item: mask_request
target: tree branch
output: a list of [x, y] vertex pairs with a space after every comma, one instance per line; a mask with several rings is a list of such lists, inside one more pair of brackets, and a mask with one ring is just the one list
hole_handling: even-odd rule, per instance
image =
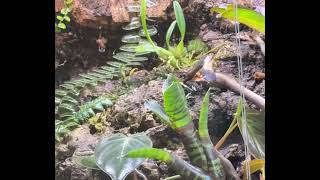
[[[197, 72], [201, 69], [203, 70], [205, 80], [213, 84], [214, 85], [216, 84], [221, 85], [234, 92], [238, 94], [240, 94], [240, 84], [234, 79], [222, 73], [214, 72], [213, 69], [212, 64], [213, 60], [212, 55], [209, 55], [202, 59], [197, 64], [197, 65], [188, 72], [185, 79], [184, 78], [184, 83], [188, 81], [194, 77]], [[262, 109], [263, 110], [265, 110], [265, 99], [252, 91], [244, 87], [243, 88], [243, 93], [245, 98], [250, 101], [258, 107]]]

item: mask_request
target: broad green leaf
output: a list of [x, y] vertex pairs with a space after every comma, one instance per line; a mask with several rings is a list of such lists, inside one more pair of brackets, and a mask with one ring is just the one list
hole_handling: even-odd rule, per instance
[[60, 22], [58, 25], [58, 27], [62, 29], [66, 29], [66, 25], [64, 23]]
[[186, 29], [185, 19], [184, 16], [183, 11], [179, 3], [177, 2], [179, 1], [174, 1], [173, 4], [175, 14], [178, 27], [180, 31], [181, 37], [181, 39], [178, 45], [178, 46], [181, 50], [182, 47], [184, 47], [183, 43], [185, 35]]
[[136, 158], [152, 158], [158, 160], [160, 160], [168, 164], [171, 164], [173, 160], [172, 156], [167, 152], [163, 150], [155, 148], [138, 148], [140, 149], [135, 149], [128, 152], [127, 157]]
[[171, 122], [170, 122], [169, 118], [162, 107], [154, 100], [150, 100], [144, 103], [144, 107], [150, 110], [158, 116], [163, 123], [169, 126], [171, 126]]
[[240, 108], [238, 108], [237, 119], [238, 126], [243, 137], [244, 135], [245, 129], [243, 128], [246, 128], [247, 135], [248, 141], [248, 147], [251, 154], [256, 158], [260, 159], [264, 159], [265, 157], [265, 113], [252, 109], [250, 109], [246, 110], [246, 123], [242, 121], [242, 115], [239, 111]]
[[164, 108], [172, 123], [172, 127], [173, 129], [185, 127], [187, 125], [192, 122], [192, 120], [188, 109], [187, 102], [184, 91], [181, 85], [173, 75], [169, 75], [166, 82], [164, 83], [163, 88], [164, 92], [163, 94], [164, 104]]
[[174, 29], [177, 22], [176, 20], [174, 21], [173, 21], [167, 31], [166, 36], [166, 42], [168, 49], [170, 46], [170, 40]]
[[57, 18], [59, 21], [63, 21], [64, 18], [61, 16], [57, 16]]
[[[255, 159], [250, 161], [249, 162], [250, 170], [250, 174], [252, 174], [264, 168], [265, 168], [265, 160], [261, 159]], [[247, 168], [247, 163], [244, 163], [243, 172], [243, 174], [246, 174]], [[247, 178], [245, 175], [243, 176], [244, 180], [248, 179]]]
[[101, 169], [96, 165], [95, 157], [93, 153], [92, 155], [81, 156], [77, 155], [73, 155], [72, 159], [74, 163], [80, 166], [87, 168], [99, 170]]
[[[250, 9], [238, 8], [237, 12], [238, 16], [238, 20], [239, 22], [248, 26], [251, 28], [255, 29], [264, 34], [265, 34], [265, 17], [261, 14], [255, 11]], [[211, 9], [211, 12], [215, 12], [220, 13], [222, 17], [226, 18], [232, 21], [235, 21], [235, 10], [233, 6], [228, 6], [228, 8], [226, 9], [215, 7]]]
[[208, 111], [209, 98], [210, 92], [210, 88], [203, 99], [203, 100], [200, 112], [199, 123], [199, 137], [207, 137], [209, 136], [208, 129]]
[[71, 21], [69, 16], [64, 16], [64, 19], [68, 22], [70, 22]]
[[123, 180], [127, 175], [133, 171], [142, 164], [145, 159], [143, 158], [126, 158], [127, 153], [131, 150], [139, 148], [152, 148], [152, 142], [148, 136], [143, 133], [139, 133], [128, 136], [119, 133], [103, 139], [96, 147], [95, 154], [96, 163], [101, 170], [102, 170], [112, 178], [112, 180]]

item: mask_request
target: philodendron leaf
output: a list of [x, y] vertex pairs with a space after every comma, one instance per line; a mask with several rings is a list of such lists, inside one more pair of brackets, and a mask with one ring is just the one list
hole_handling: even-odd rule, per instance
[[253, 109], [250, 109], [246, 110], [246, 123], [243, 123], [242, 117], [239, 109], [238, 107], [237, 114], [237, 120], [238, 126], [243, 137], [245, 129], [243, 128], [246, 128], [247, 135], [248, 141], [248, 147], [251, 154], [256, 158], [260, 159], [264, 159], [265, 157], [265, 112], [261, 112]]
[[[265, 32], [265, 17], [261, 14], [255, 11], [250, 9], [238, 8], [237, 11], [238, 17], [238, 21], [254, 29], [255, 29], [264, 34]], [[221, 16], [230, 20], [233, 21], [235, 20], [235, 14], [234, 7], [231, 5], [229, 5], [227, 9], [215, 7], [211, 9], [211, 12], [216, 12], [221, 14]]]
[[95, 157], [93, 153], [92, 155], [88, 155], [84, 156], [74, 155], [72, 158], [73, 162], [77, 164], [86, 168], [94, 169], [99, 170], [101, 169], [96, 165]]
[[104, 139], [99, 143], [96, 147], [95, 153], [96, 163], [101, 170], [102, 170], [112, 178], [112, 180], [123, 180], [127, 175], [133, 171], [139, 166], [140, 166], [145, 159], [143, 158], [131, 159], [133, 158], [126, 158], [125, 155], [131, 150], [139, 148], [152, 148], [152, 142], [148, 136], [143, 133], [139, 133], [128, 136], [124, 135], [125, 134], [118, 133]]
[[144, 107], [150, 110], [158, 116], [163, 123], [169, 126], [171, 126], [171, 122], [170, 122], [169, 118], [162, 107], [154, 100], [150, 100], [144, 103]]

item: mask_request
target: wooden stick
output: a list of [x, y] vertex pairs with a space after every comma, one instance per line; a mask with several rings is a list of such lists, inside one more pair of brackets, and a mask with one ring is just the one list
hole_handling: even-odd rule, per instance
[[[213, 71], [212, 62], [212, 55], [209, 55], [199, 61], [194, 68], [191, 69], [187, 74], [184, 80], [184, 83], [192, 79], [195, 75], [200, 69], [203, 69], [204, 75], [206, 80], [214, 85], [218, 84], [223, 86], [232, 91], [238, 94], [240, 94], [240, 84], [234, 79], [222, 73], [215, 72]], [[250, 101], [258, 107], [262, 109], [263, 110], [265, 110], [265, 99], [252, 91], [244, 87], [243, 88], [243, 93], [246, 99]]]

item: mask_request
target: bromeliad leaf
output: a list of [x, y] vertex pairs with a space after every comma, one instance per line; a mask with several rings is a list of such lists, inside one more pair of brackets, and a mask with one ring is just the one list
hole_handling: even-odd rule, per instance
[[192, 120], [188, 110], [187, 103], [187, 102], [184, 91], [181, 85], [173, 75], [169, 75], [166, 81], [163, 86], [164, 93], [163, 94], [164, 104], [164, 108], [172, 123], [172, 129], [181, 128], [189, 124]]
[[200, 112], [199, 123], [199, 135], [200, 139], [202, 137], [207, 137], [209, 136], [208, 129], [207, 120], [208, 122], [208, 107], [209, 99], [210, 89], [209, 89], [204, 98], [202, 104]]
[[124, 135], [119, 133], [120, 134], [115, 134], [102, 140], [97, 146], [95, 152], [96, 163], [100, 169], [106, 173], [114, 180], [123, 180], [126, 176], [137, 168], [146, 159], [142, 158], [133, 159], [127, 158], [124, 156], [131, 150], [139, 148], [152, 148], [152, 142], [150, 138], [143, 133], [134, 134], [129, 136]]
[[163, 123], [169, 126], [173, 125], [172, 124], [169, 119], [169, 118], [162, 107], [154, 100], [150, 100], [144, 103], [144, 107], [150, 110], [158, 116]]
[[168, 164], [171, 164], [173, 160], [172, 156], [167, 152], [163, 150], [155, 148], [138, 148], [140, 149], [135, 149], [128, 152], [127, 156], [129, 157], [136, 158], [140, 157], [158, 159], [156, 160], [160, 160]]

